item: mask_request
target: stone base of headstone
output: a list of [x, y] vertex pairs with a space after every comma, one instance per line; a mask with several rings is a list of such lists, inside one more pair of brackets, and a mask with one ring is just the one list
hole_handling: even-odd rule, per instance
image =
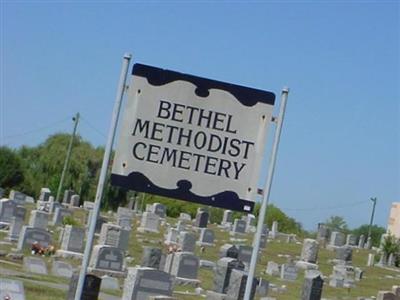
[[335, 278], [331, 278], [329, 281], [329, 286], [337, 288], [340, 287], [344, 287], [344, 279]]
[[341, 247], [328, 244], [326, 247], [326, 250], [332, 251], [336, 251], [336, 249], [341, 248]]
[[227, 300], [230, 298], [225, 294], [219, 293], [212, 291], [207, 291], [206, 295], [206, 299], [209, 300]]
[[105, 276], [106, 275], [112, 277], [121, 278], [125, 278], [127, 274], [127, 272], [125, 271], [120, 272], [118, 271], [106, 270], [91, 268], [89, 266], [88, 271], [89, 272], [99, 277]]
[[216, 263], [211, 261], [205, 260], [200, 260], [199, 263], [199, 267], [204, 268], [214, 269], [216, 265]]
[[62, 250], [57, 250], [55, 254], [55, 257], [59, 257], [69, 259], [75, 259], [82, 260], [83, 258], [83, 254], [81, 253], [74, 252]]
[[200, 246], [211, 247], [215, 247], [215, 244], [213, 243], [206, 243], [198, 241], [196, 241], [196, 245]]
[[117, 278], [112, 277], [105, 275], [106, 276], [102, 276], [102, 279], [100, 289], [103, 290], [119, 290], [120, 288], [120, 286]]
[[186, 286], [190, 286], [195, 288], [200, 286], [201, 281], [197, 279], [192, 279], [177, 277], [175, 277], [174, 280], [174, 285]]
[[296, 263], [296, 267], [297, 267], [304, 270], [318, 270], [318, 268], [319, 268], [317, 264], [315, 264], [303, 261], [297, 261]]
[[146, 232], [155, 233], [159, 233], [159, 230], [152, 230], [148, 228], [140, 227], [138, 227], [137, 230], [138, 232], [143, 233], [148, 233]]

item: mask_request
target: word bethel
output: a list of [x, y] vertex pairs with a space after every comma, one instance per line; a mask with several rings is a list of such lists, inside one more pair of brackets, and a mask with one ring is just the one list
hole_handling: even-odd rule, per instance
[[184, 74], [143, 65], [135, 64], [133, 70], [133, 83], [130, 87], [111, 176], [112, 184], [139, 191], [241, 211], [251, 211], [254, 203], [267, 130], [270, 123], [275, 96], [273, 93]]
[[[233, 136], [238, 131], [231, 128], [232, 115], [212, 111], [161, 100], [156, 117], [157, 120], [172, 120], [175, 124], [183, 123], [183, 126], [177, 126], [154, 121], [137, 119], [133, 131], [132, 135], [143, 137], [151, 142], [146, 143], [140, 141], [134, 144], [132, 153], [135, 159], [142, 160], [152, 163], [162, 164], [166, 166], [199, 172], [206, 174], [226, 177], [238, 180], [240, 173], [247, 164], [234, 160], [240, 158], [247, 161], [250, 147], [254, 147], [254, 142], [247, 141], [238, 139]], [[215, 156], [207, 155], [201, 153], [219, 154], [229, 157], [230, 159], [219, 158]], [[182, 150], [173, 146], [184, 146], [180, 149], [192, 149], [199, 152], [193, 152]], [[152, 142], [159, 142], [163, 145], [167, 144], [169, 146], [161, 146]], [[222, 130], [227, 135], [215, 134]], [[188, 128], [190, 124], [195, 128]], [[201, 128], [212, 129], [206, 131]]]

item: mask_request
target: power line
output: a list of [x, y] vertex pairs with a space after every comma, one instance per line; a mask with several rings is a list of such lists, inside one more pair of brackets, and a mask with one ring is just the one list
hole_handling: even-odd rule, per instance
[[99, 130], [94, 126], [86, 120], [87, 119], [81, 116], [81, 121], [83, 121], [83, 123], [87, 125], [97, 133], [103, 137], [107, 138], [105, 137], [107, 137], [104, 133]]
[[70, 120], [70, 117], [63, 119], [49, 124], [45, 126], [30, 130], [25, 132], [19, 133], [12, 135], [4, 136], [3, 139], [12, 139], [18, 137], [27, 135], [55, 127], [55, 125], [58, 125], [67, 121], [68, 120]]

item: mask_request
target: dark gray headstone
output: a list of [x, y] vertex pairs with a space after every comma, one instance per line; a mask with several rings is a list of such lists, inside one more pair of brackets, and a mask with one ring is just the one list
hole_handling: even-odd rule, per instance
[[254, 248], [250, 246], [240, 245], [238, 247], [239, 252], [238, 253], [238, 260], [239, 260], [246, 264], [250, 264], [253, 249]]
[[162, 255], [162, 253], [161, 249], [147, 246], [143, 247], [143, 252], [141, 264], [142, 267], [147, 267], [152, 268], [159, 269]]
[[164, 205], [160, 203], [153, 203], [152, 212], [156, 214], [161, 218], [165, 218], [166, 214], [166, 209], [165, 205]]
[[220, 249], [220, 258], [227, 257], [233, 258], [237, 259], [238, 258], [239, 252], [238, 248], [234, 245], [228, 244], [224, 244]]
[[[247, 278], [247, 274], [243, 271], [235, 269], [233, 269], [231, 274], [227, 291], [227, 295], [233, 300], [240, 300], [244, 298], [244, 295], [246, 286]], [[250, 295], [250, 299], [254, 299], [255, 295], [256, 288], [258, 283], [256, 278], [254, 278], [252, 288]]]
[[[101, 282], [101, 278], [91, 274], [87, 274], [85, 277], [82, 293], [81, 298], [81, 300], [98, 300], [99, 295], [100, 291]], [[79, 271], [78, 273], [74, 273], [70, 281], [67, 297], [67, 300], [74, 300], [75, 298], [75, 294], [77, 287], [79, 276]]]
[[197, 279], [197, 277], [199, 266], [199, 258], [196, 256], [190, 253], [180, 252], [176, 252], [178, 253], [175, 253], [171, 268], [171, 275], [173, 275], [177, 277], [191, 279]]
[[79, 253], [83, 253], [83, 252], [85, 233], [84, 229], [76, 227], [74, 227], [70, 225], [66, 225], [63, 232], [61, 246], [61, 250], [74, 252]]
[[311, 270], [307, 271], [306, 272], [305, 277], [301, 293], [301, 300], [320, 300], [322, 295], [323, 284], [324, 282], [319, 271]]
[[208, 223], [209, 215], [209, 213], [205, 211], [199, 211], [196, 216], [195, 222], [195, 226], [201, 228], [206, 228]]
[[196, 238], [195, 234], [190, 232], [184, 231], [182, 232], [181, 232], [178, 238], [178, 242], [180, 246], [182, 252], [194, 252], [195, 248]]
[[351, 247], [345, 246], [341, 246], [343, 247], [336, 248], [335, 253], [336, 251], [336, 259], [345, 261], [346, 262], [351, 262], [352, 260], [352, 253], [353, 249]]
[[225, 257], [220, 259], [219, 259], [216, 264], [214, 280], [214, 291], [220, 293], [225, 293], [227, 288], [229, 284], [229, 280], [233, 269], [244, 270], [245, 267], [243, 263], [233, 258]]
[[14, 215], [15, 217], [15, 212], [17, 205], [17, 204], [15, 201], [7, 199], [1, 199], [0, 202], [0, 222], [9, 223], [11, 222], [11, 219]]
[[232, 230], [233, 233], [237, 233], [244, 234], [246, 233], [246, 221], [238, 219], [235, 219], [234, 222]]
[[72, 195], [76, 194], [75, 193], [74, 190], [68, 189], [66, 190], [65, 190], [63, 198], [63, 203], [68, 204], [70, 204]]
[[90, 261], [90, 267], [94, 269], [115, 271], [120, 272], [123, 272], [124, 251], [121, 249], [109, 246], [97, 245], [94, 246], [92, 255]]

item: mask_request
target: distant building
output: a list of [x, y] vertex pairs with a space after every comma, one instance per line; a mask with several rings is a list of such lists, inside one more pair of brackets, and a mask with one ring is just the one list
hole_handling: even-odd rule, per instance
[[400, 202], [393, 202], [392, 205], [390, 212], [390, 216], [389, 217], [387, 231], [394, 235], [395, 237], [400, 239]]

